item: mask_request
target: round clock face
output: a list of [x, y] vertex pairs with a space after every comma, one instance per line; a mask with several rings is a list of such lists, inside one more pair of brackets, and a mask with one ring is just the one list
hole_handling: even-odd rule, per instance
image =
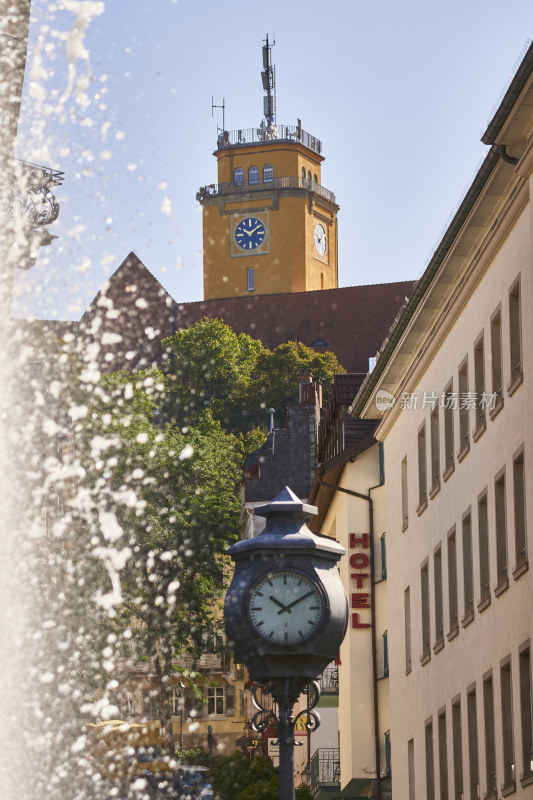
[[235, 240], [238, 246], [244, 250], [254, 250], [262, 244], [265, 238], [265, 227], [261, 220], [254, 217], [248, 217], [241, 220], [237, 225], [235, 229]]
[[317, 223], [315, 227], [314, 236], [316, 252], [321, 256], [325, 255], [327, 243], [326, 232], [321, 223]]
[[308, 639], [320, 626], [324, 611], [324, 602], [319, 588], [311, 579], [302, 573], [287, 569], [270, 572], [257, 583], [249, 595], [249, 613], [252, 625], [256, 633], [269, 643], [284, 646], [294, 646]]

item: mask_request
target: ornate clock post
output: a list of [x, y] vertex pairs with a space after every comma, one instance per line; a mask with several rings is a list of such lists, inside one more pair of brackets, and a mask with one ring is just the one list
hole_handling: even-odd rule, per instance
[[[234, 647], [235, 658], [247, 666], [251, 679], [261, 684], [273, 696], [278, 708], [278, 734], [280, 750], [280, 800], [294, 800], [294, 724], [293, 707], [300, 694], [311, 684], [313, 688], [310, 706], [304, 713], [308, 714], [308, 731], [314, 730], [319, 724], [318, 715], [312, 710], [319, 698], [319, 687], [314, 681], [336, 656], [346, 630], [348, 614], [347, 601], [336, 566], [345, 549], [334, 541], [314, 534], [306, 527], [305, 520], [317, 513], [315, 507], [303, 503], [287, 486], [272, 502], [256, 508], [254, 513], [267, 518], [265, 529], [258, 537], [237, 542], [228, 551], [235, 563], [234, 576], [226, 597], [224, 613], [227, 634]], [[274, 713], [261, 706], [254, 691], [254, 703], [259, 710], [252, 723], [257, 730], [264, 730]]]

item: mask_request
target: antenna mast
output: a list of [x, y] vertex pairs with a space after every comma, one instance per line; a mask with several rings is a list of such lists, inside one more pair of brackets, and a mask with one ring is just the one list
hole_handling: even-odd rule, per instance
[[262, 48], [263, 62], [263, 70], [261, 74], [263, 87], [266, 94], [264, 98], [264, 114], [268, 129], [276, 123], [275, 73], [275, 68], [272, 63], [272, 48], [275, 44], [274, 39], [270, 45], [267, 33], [265, 43]]
[[214, 104], [214, 98], [212, 94], [212, 119], [214, 115], [214, 108], [222, 108], [222, 128], [219, 127], [217, 122], [217, 134], [226, 130], [225, 125], [225, 99], [223, 98], [221, 106]]

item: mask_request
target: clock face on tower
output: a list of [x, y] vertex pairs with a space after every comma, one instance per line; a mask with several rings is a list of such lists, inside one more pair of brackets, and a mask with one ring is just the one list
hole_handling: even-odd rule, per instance
[[317, 584], [306, 575], [294, 570], [282, 569], [269, 572], [255, 586], [248, 596], [248, 609], [251, 623], [256, 634], [269, 643], [280, 646], [294, 646], [308, 639], [320, 626], [324, 616], [325, 606], [322, 594]]
[[235, 240], [238, 246], [244, 251], [253, 250], [262, 245], [265, 238], [266, 233], [264, 224], [258, 219], [254, 217], [246, 217], [237, 224], [235, 230]]
[[327, 242], [326, 232], [322, 224], [317, 223], [315, 227], [314, 234], [315, 247], [316, 251], [320, 256], [324, 256], [326, 252]]

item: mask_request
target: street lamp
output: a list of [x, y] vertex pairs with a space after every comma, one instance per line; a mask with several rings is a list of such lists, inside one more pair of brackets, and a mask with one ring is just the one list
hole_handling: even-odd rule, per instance
[[[257, 537], [237, 542], [228, 551], [235, 563], [234, 576], [226, 596], [224, 612], [227, 636], [234, 646], [234, 658], [246, 664], [251, 680], [258, 682], [271, 694], [277, 706], [277, 714], [263, 706], [254, 691], [253, 699], [258, 712], [252, 721], [256, 730], [265, 730], [271, 717], [277, 719], [280, 753], [280, 800], [294, 800], [294, 730], [296, 719], [306, 712], [308, 731], [315, 730], [321, 720], [313, 709], [318, 701], [320, 692], [316, 679], [337, 655], [347, 627], [348, 605], [336, 565], [346, 550], [334, 540], [313, 534], [307, 527], [305, 520], [317, 513], [317, 509], [302, 502], [287, 486], [271, 502], [255, 508], [253, 513], [266, 517], [266, 527]], [[293, 708], [298, 696], [311, 684], [309, 708], [294, 717]]]

